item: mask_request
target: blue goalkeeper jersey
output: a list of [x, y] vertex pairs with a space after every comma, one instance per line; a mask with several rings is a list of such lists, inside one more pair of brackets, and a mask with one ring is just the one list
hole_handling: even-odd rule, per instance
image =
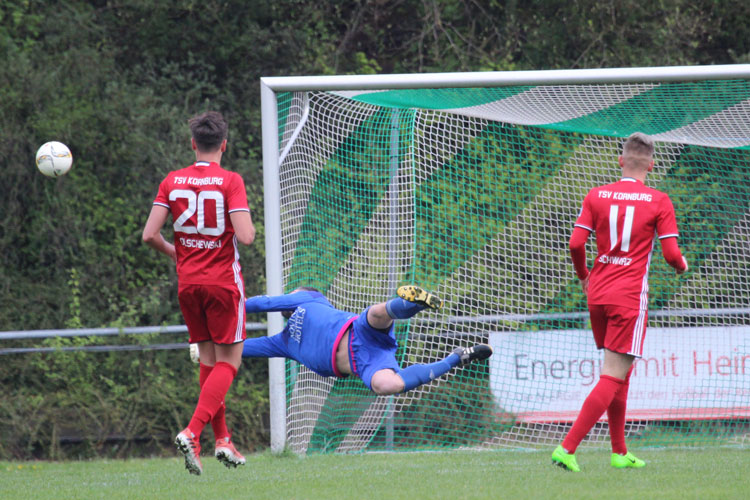
[[288, 350], [288, 356], [324, 377], [341, 376], [335, 369], [335, 348], [356, 314], [335, 309], [322, 293], [310, 291], [300, 291], [273, 297], [265, 295], [248, 298], [245, 303], [246, 313], [278, 311], [294, 311], [280, 335]]

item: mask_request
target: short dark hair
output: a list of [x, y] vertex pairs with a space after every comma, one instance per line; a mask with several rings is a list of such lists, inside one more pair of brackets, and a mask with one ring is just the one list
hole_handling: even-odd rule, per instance
[[221, 113], [214, 111], [210, 111], [191, 117], [188, 123], [194, 140], [198, 149], [204, 152], [213, 152], [219, 149], [223, 141], [227, 138], [228, 126]]

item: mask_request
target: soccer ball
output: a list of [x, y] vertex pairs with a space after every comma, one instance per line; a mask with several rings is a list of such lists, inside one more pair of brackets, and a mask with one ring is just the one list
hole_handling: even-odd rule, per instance
[[36, 164], [41, 173], [49, 177], [57, 177], [66, 174], [70, 169], [72, 165], [72, 155], [69, 149], [65, 144], [56, 141], [52, 141], [44, 144], [39, 148], [36, 154]]

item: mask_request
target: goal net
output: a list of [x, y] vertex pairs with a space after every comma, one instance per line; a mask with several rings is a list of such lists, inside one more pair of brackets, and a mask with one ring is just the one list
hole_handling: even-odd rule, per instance
[[[280, 281], [285, 293], [303, 285], [319, 288], [337, 308], [354, 312], [393, 296], [397, 286], [414, 282], [444, 298], [444, 308], [397, 324], [398, 358], [402, 366], [437, 361], [459, 346], [489, 342], [496, 352], [488, 361], [457, 369], [427, 385], [401, 395], [378, 398], [357, 379], [322, 378], [294, 362], [285, 363], [285, 444], [298, 453], [431, 449], [450, 447], [549, 447], [560, 442], [598, 378], [603, 355], [593, 345], [586, 304], [569, 257], [568, 240], [585, 194], [593, 187], [620, 179], [618, 160], [624, 136], [640, 130], [656, 140], [655, 168], [645, 183], [669, 194], [674, 204], [680, 232], [679, 244], [691, 267], [679, 278], [663, 259], [657, 241], [650, 270], [649, 319], [643, 358], [636, 361], [628, 403], [626, 434], [630, 444], [653, 445], [749, 444], [750, 408], [750, 72], [745, 77], [715, 80], [541, 85], [537, 84], [468, 88], [414, 88], [358, 91], [353, 89], [277, 92], [279, 220], [265, 222], [280, 225]], [[606, 413], [581, 445], [606, 447], [608, 436]], [[593, 236], [587, 246], [590, 268], [596, 253]]]

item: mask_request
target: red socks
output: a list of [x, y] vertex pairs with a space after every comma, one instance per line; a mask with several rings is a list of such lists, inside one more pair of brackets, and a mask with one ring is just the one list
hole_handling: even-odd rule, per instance
[[[226, 423], [225, 412], [225, 402], [222, 401], [221, 406], [211, 420], [211, 424], [213, 429], [215, 439], [218, 439], [230, 436]], [[205, 365], [200, 362], [199, 383], [200, 388], [202, 388], [206, 380], [213, 369], [213, 366]]]
[[631, 367], [627, 374], [625, 379], [616, 394], [607, 410], [609, 430], [611, 439], [612, 448], [612, 452], [623, 455], [627, 453], [627, 449], [625, 441], [625, 418], [630, 376], [632, 372], [633, 368]]
[[188, 427], [196, 436], [200, 436], [201, 433], [206, 424], [214, 418], [218, 413], [223, 404], [225, 396], [229, 389], [237, 371], [231, 364], [224, 362], [217, 362], [215, 366], [211, 369], [206, 377], [201, 389], [199, 400], [192, 418]]
[[601, 375], [597, 384], [586, 399], [576, 420], [563, 442], [562, 447], [569, 453], [574, 454], [577, 447], [607, 409], [622, 386], [624, 381], [607, 375]]

